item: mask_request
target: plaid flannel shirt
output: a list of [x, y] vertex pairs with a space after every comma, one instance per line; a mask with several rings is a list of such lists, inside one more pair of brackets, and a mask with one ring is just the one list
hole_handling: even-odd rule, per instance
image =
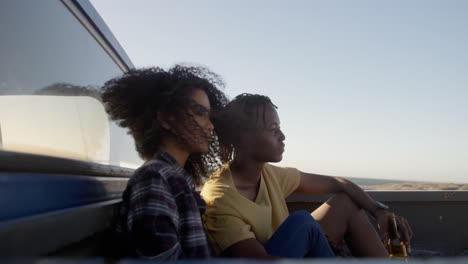
[[123, 201], [120, 213], [120, 220], [117, 225], [117, 233], [124, 238], [127, 248], [132, 253], [140, 257], [162, 260], [173, 260], [185, 258], [205, 258], [211, 256], [211, 250], [207, 240], [201, 217], [207, 206], [197, 191], [192, 178], [177, 162], [173, 157], [166, 153], [159, 153], [151, 160], [138, 169], [131, 178], [123, 195]]

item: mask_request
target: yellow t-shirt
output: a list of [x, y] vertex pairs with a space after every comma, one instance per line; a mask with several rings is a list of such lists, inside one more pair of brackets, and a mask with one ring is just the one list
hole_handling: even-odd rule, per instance
[[228, 164], [226, 164], [208, 179], [203, 188], [201, 194], [207, 204], [207, 209], [204, 213], [203, 218], [208, 236], [215, 250], [218, 254], [237, 242], [254, 237], [264, 245], [274, 232], [287, 217], [289, 214], [285, 199], [288, 196], [297, 189], [300, 181], [300, 174], [298, 170], [293, 168], [282, 168], [267, 164], [263, 168], [261, 176], [261, 180], [258, 193], [255, 202], [246, 198], [238, 192], [234, 184]]

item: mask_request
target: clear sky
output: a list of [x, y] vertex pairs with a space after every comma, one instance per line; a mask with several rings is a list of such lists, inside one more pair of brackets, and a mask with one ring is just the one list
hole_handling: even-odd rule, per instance
[[248, 0], [222, 1], [90, 0], [96, 8], [137, 67], [156, 65], [166, 67], [179, 62], [193, 62], [206, 65], [224, 77], [227, 84], [226, 92], [231, 98], [242, 92], [267, 94], [277, 106], [286, 138], [286, 150], [282, 165], [297, 167], [304, 171], [341, 176], [431, 181], [468, 182], [468, 1], [252, 1]]

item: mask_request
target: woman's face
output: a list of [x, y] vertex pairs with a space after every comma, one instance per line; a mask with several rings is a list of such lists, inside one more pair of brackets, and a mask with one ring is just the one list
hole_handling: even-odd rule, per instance
[[264, 120], [260, 119], [258, 128], [250, 135], [246, 135], [247, 139], [243, 145], [242, 148], [247, 151], [251, 157], [258, 161], [265, 162], [278, 162], [282, 160], [282, 155], [284, 151], [285, 143], [284, 145], [285, 136], [280, 128], [280, 121], [277, 112], [273, 106], [268, 104], [264, 106]]
[[187, 106], [188, 108], [185, 115], [184, 121], [182, 126], [179, 126], [179, 136], [183, 139], [185, 144], [188, 144], [188, 150], [192, 153], [205, 153], [209, 151], [209, 147], [211, 143], [213, 130], [213, 125], [210, 119], [210, 114], [211, 108], [209, 99], [205, 91], [198, 89], [194, 89], [189, 96], [190, 98], [190, 102]]

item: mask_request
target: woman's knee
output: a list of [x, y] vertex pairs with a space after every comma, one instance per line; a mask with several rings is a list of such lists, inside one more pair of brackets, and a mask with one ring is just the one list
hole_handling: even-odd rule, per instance
[[338, 207], [342, 210], [345, 210], [349, 212], [353, 211], [357, 211], [361, 209], [351, 200], [351, 199], [347, 194], [343, 193], [339, 193], [334, 196], [327, 201], [328, 204], [333, 207]]

